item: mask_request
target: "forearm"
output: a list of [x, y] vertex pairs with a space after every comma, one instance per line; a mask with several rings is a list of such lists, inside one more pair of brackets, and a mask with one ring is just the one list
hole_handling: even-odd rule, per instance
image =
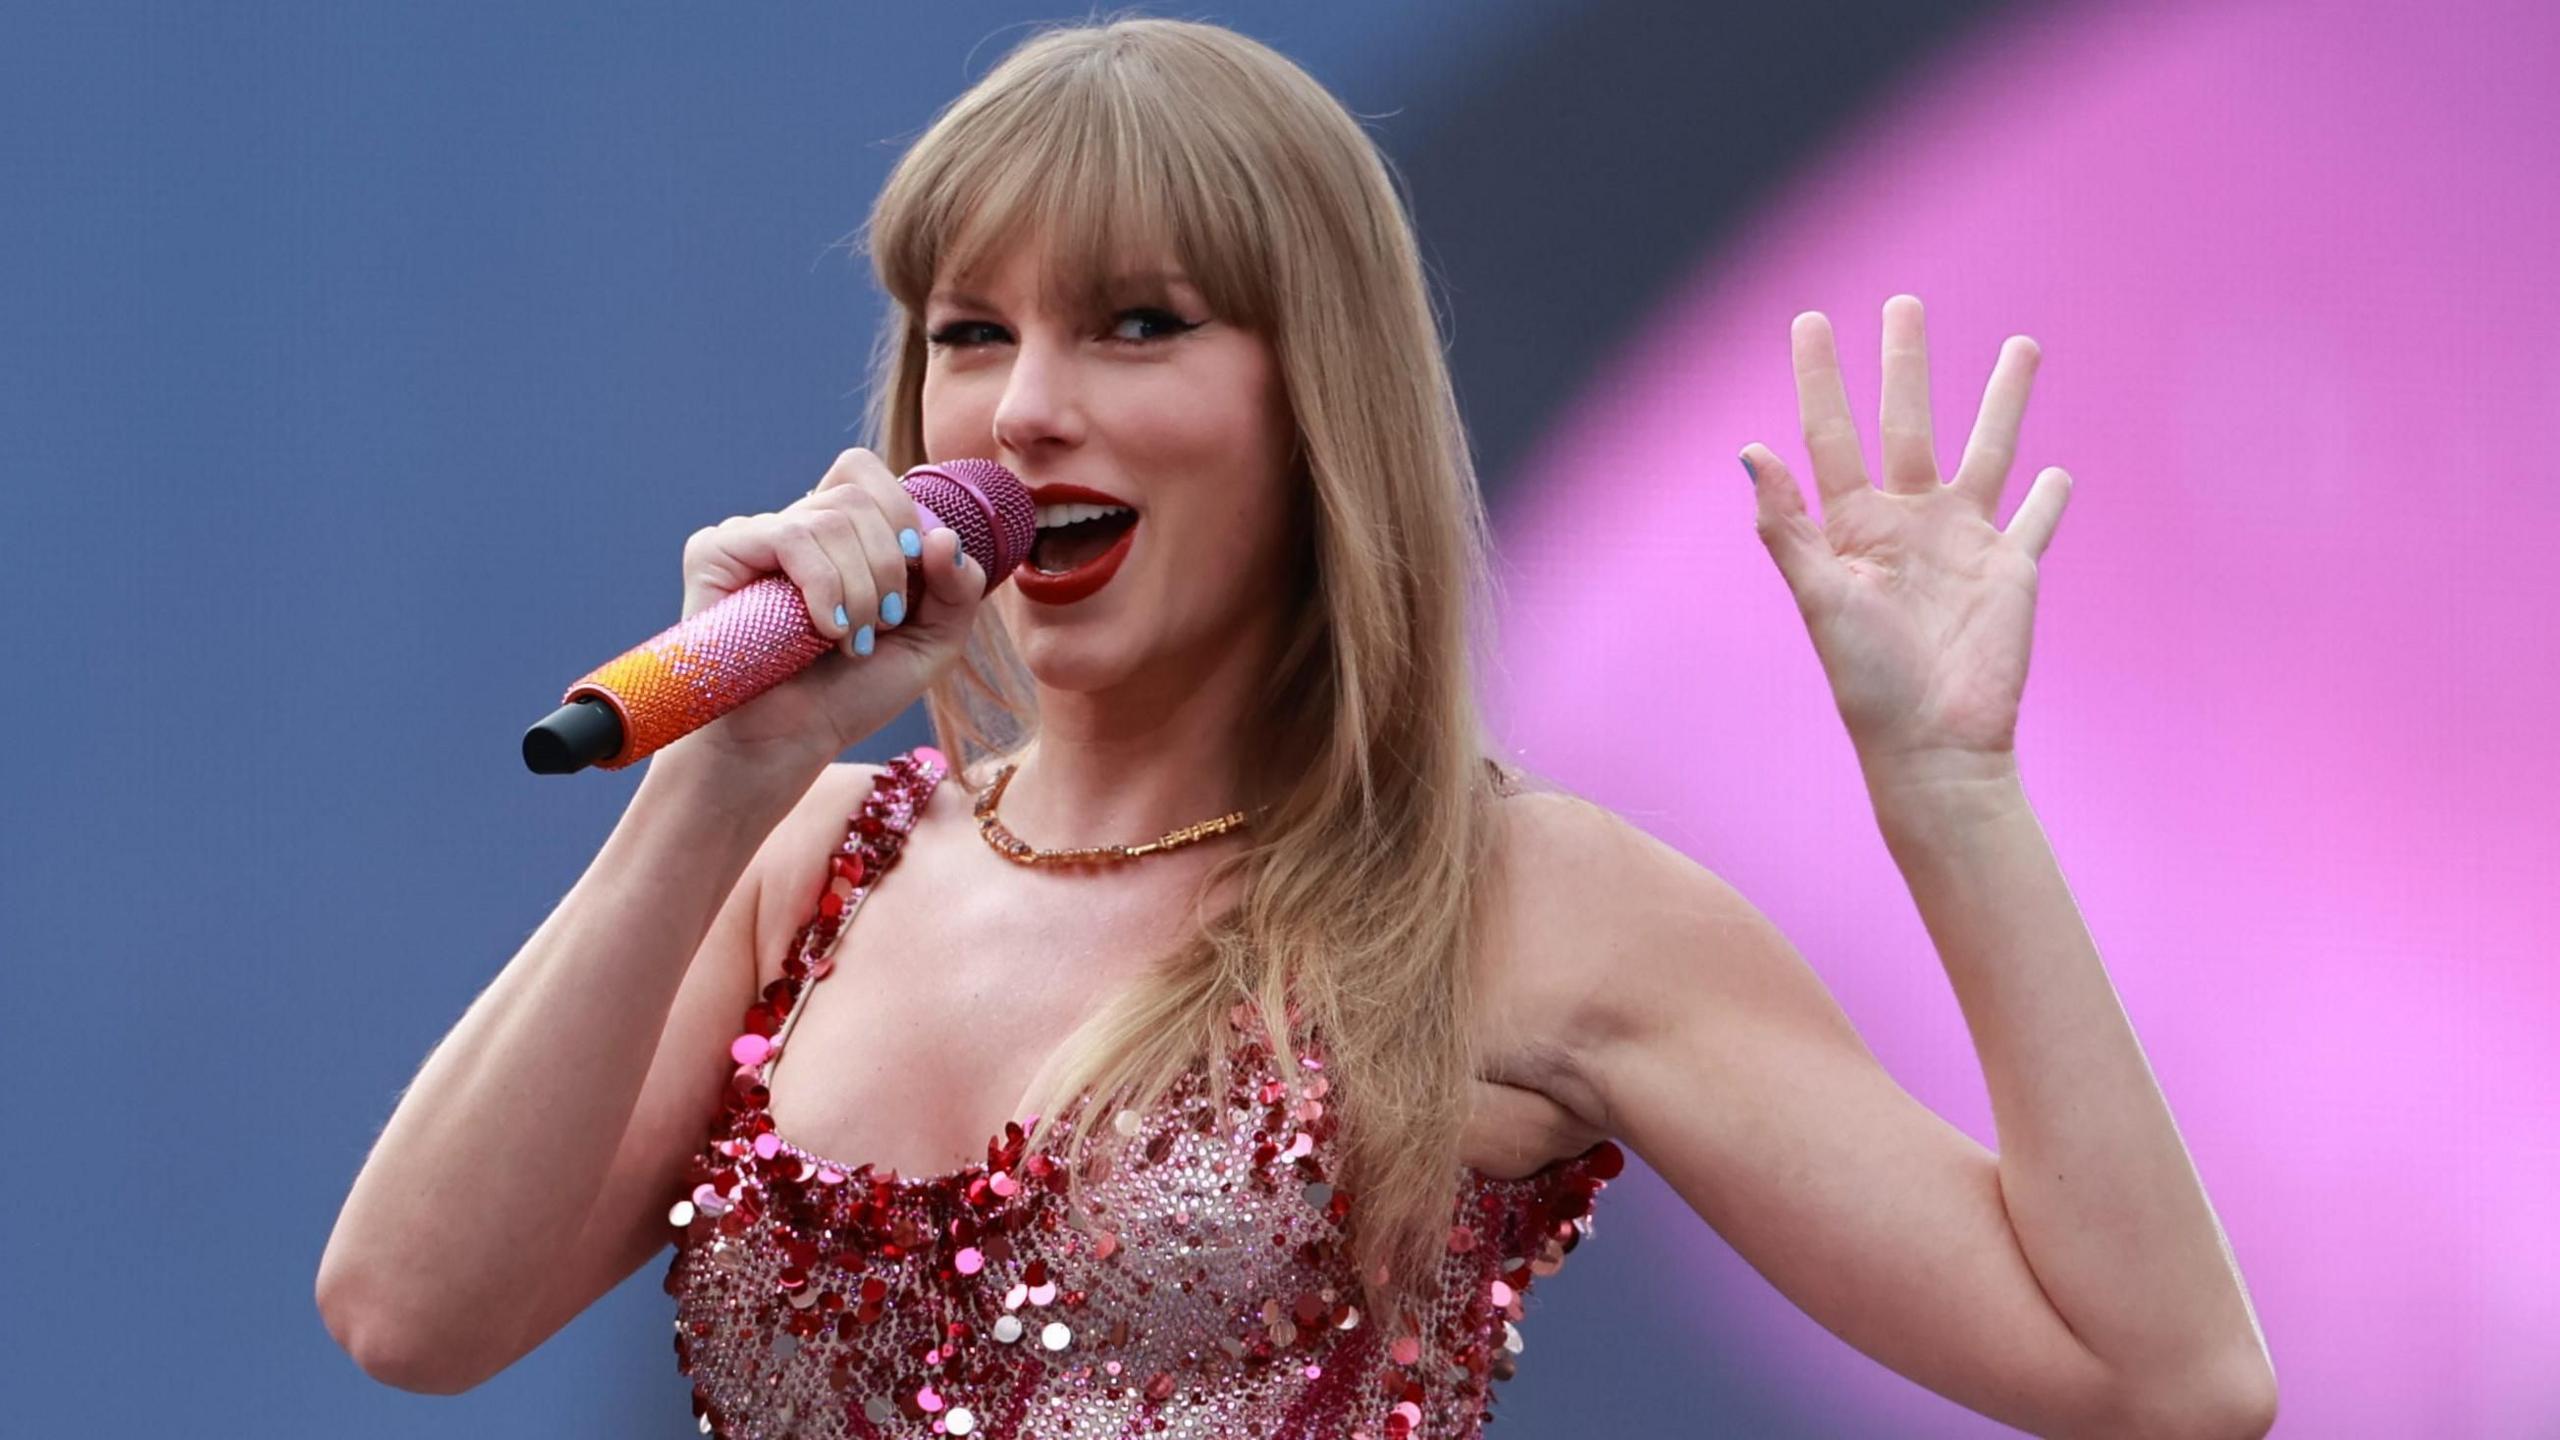
[[322, 1261], [320, 1288], [340, 1324], [371, 1328], [376, 1343], [429, 1346], [495, 1323], [578, 1238], [636, 1105], [679, 986], [698, 947], [764, 836], [789, 808], [789, 797], [744, 795], [706, 782], [656, 759], [616, 827], [581, 877], [437, 1046], [406, 1089], [349, 1192]]
[[1879, 824], [1953, 985], [1985, 1073], [1997, 1130], [2002, 1194], [2018, 1242], [2051, 1302], [2085, 1344], [2115, 1368], [2129, 1388], [2244, 1384], [2265, 1361], [2264, 1345], [2238, 1270], [2183, 1141], [2012, 764], [1951, 776], [1868, 771]]

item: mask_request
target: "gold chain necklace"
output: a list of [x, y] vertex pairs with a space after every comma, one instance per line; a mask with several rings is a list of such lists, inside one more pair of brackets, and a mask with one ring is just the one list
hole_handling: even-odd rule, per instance
[[1058, 850], [1040, 850], [1014, 836], [997, 817], [996, 806], [1017, 766], [1009, 762], [999, 769], [986, 791], [977, 797], [974, 811], [981, 837], [999, 854], [1022, 865], [1089, 864], [1114, 864], [1182, 847], [1247, 825], [1243, 810], [1169, 832], [1157, 840], [1134, 846], [1115, 845]]

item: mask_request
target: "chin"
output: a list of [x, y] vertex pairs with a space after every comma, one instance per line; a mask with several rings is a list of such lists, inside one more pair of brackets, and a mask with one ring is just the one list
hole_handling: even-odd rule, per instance
[[[1025, 617], [1017, 613], [1006, 615], [1008, 633], [1015, 651], [1034, 678], [1045, 688], [1074, 692], [1106, 690], [1126, 679], [1134, 670], [1133, 658], [1127, 651], [1127, 634], [1091, 624], [1065, 623], [1071, 617], [1055, 611]], [[1043, 610], [1025, 603], [1022, 609]]]

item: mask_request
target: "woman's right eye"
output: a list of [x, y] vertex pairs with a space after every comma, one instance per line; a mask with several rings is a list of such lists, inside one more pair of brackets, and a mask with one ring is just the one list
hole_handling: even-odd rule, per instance
[[927, 340], [936, 347], [963, 348], [1005, 338], [1001, 327], [982, 321], [955, 321], [930, 333]]

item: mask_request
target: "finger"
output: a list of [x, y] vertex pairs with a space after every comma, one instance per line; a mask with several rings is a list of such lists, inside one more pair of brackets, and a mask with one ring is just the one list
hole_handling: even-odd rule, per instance
[[903, 608], [917, 596], [911, 581], [921, 567], [923, 555], [923, 534], [929, 523], [925, 513], [884, 462], [864, 451], [867, 462], [859, 467], [860, 489], [870, 498], [891, 542], [891, 551], [885, 558], [897, 568], [892, 588], [884, 592], [884, 604], [890, 595], [897, 597], [883, 621], [893, 628], [909, 619]]
[[908, 564], [890, 517], [882, 513], [867, 479], [836, 493], [837, 504], [859, 535], [858, 550], [851, 560], [862, 573], [873, 607], [858, 618], [873, 625], [881, 637], [907, 620]]
[[[825, 511], [843, 516], [850, 531], [829, 531], [842, 539], [832, 553], [844, 573], [847, 595], [869, 597], [848, 602], [847, 653], [865, 654], [858, 643], [865, 625], [871, 628], [874, 641], [904, 617], [905, 586], [902, 563], [883, 554], [897, 550], [896, 533], [876, 517], [877, 491], [883, 487], [902, 494], [884, 462], [871, 450], [855, 446], [842, 451], [816, 486], [785, 513]], [[880, 613], [883, 605], [896, 616]]]
[[839, 594], [846, 620], [830, 633], [837, 635], [840, 647], [849, 657], [863, 654], [859, 636], [865, 624], [873, 627], [875, 640], [879, 626], [871, 608], [876, 604], [877, 583], [867, 552], [866, 538], [855, 517], [838, 505], [823, 505], [805, 512], [801, 517], [809, 533], [815, 537], [837, 575]]
[[[827, 530], [839, 524], [822, 512], [803, 512], [778, 515], [765, 531], [777, 565], [803, 595], [816, 631], [840, 639], [861, 623], [862, 597], [848, 590], [850, 579], [831, 550]], [[840, 605], [846, 618], [842, 621], [835, 619]]]
[[[717, 525], [703, 527], [689, 536], [683, 552], [684, 596], [682, 616], [688, 618], [709, 606], [718, 603], [753, 581], [780, 573], [790, 579], [777, 548], [779, 538], [792, 521], [785, 515], [770, 512], [751, 516], [733, 516]], [[812, 608], [812, 620], [822, 632], [833, 634], [832, 611], [836, 601], [828, 598], [825, 617]], [[802, 588], [803, 599], [814, 607], [816, 601]]]
[[[958, 530], [943, 526], [934, 537], [935, 542], [928, 550], [929, 568], [934, 574], [948, 576], [950, 593], [967, 598], [976, 598], [984, 594], [986, 578], [982, 569], [968, 552]], [[939, 563], [947, 541], [949, 565]]]
[[2022, 544], [2031, 559], [2040, 559], [2049, 545], [2068, 502], [2072, 484], [2070, 475], [2060, 467], [2048, 467], [2039, 473], [2005, 533]]
[[1869, 485], [1839, 368], [1833, 332], [1825, 315], [1811, 311], [1796, 316], [1791, 328], [1795, 374], [1802, 426], [1826, 515], [1834, 502]]
[[1986, 518], [1993, 517], [2014, 461], [2024, 413], [2041, 357], [2040, 348], [2030, 336], [2011, 336], [2002, 346], [1952, 487], [1975, 503]]
[[853, 487], [868, 496], [889, 526], [893, 537], [908, 529], [916, 529], [919, 546], [923, 525], [921, 509], [881, 458], [869, 450], [854, 449], [844, 452], [829, 478]]
[[1776, 454], [1757, 442], [1744, 446], [1741, 455], [1745, 471], [1751, 475], [1756, 498], [1755, 529], [1800, 606], [1810, 613], [1828, 601], [1835, 578], [1836, 557], [1823, 531], [1807, 511], [1799, 484]]
[[1883, 308], [1882, 393], [1879, 422], [1884, 491], [1895, 494], [1926, 494], [1940, 484], [1933, 448], [1925, 327], [1922, 305], [1916, 296], [1905, 293], [1890, 298]]
[[875, 469], [886, 474], [885, 463], [873, 452], [856, 446], [840, 452], [823, 476], [804, 499], [818, 496], [829, 490], [861, 482], [868, 473]]
[[[682, 551], [683, 591], [680, 606], [680, 618], [687, 618], [719, 600], [737, 584], [723, 555], [721, 526], [709, 525], [700, 528], [688, 537]], [[732, 523], [743, 517], [732, 517]]]
[[958, 532], [939, 526], [926, 534], [921, 567], [935, 609], [925, 622], [938, 625], [945, 617], [963, 615], [983, 595], [983, 578], [960, 543]]

